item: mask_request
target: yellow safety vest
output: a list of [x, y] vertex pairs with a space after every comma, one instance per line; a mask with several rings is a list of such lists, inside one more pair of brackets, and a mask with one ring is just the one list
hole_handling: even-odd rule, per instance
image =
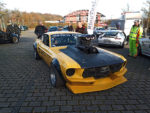
[[[135, 26], [134, 25], [131, 29], [129, 37], [132, 38], [136, 39], [137, 37], [138, 32], [140, 32], [139, 35], [138, 39], [139, 38], [143, 38], [142, 37], [143, 30], [142, 27], [138, 26], [140, 27]], [[140, 30], [141, 31], [139, 31], [139, 30]]]

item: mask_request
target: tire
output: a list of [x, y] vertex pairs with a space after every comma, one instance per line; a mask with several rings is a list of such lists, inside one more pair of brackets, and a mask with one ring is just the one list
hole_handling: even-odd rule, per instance
[[37, 61], [38, 59], [39, 61], [40, 57], [36, 49], [34, 49], [34, 57]]
[[124, 44], [125, 46], [124, 41], [121, 46], [121, 48], [124, 48]]
[[139, 44], [138, 51], [138, 56], [142, 55], [142, 53], [141, 46]]
[[16, 43], [15, 44], [19, 42], [19, 41], [18, 37], [12, 37], [12, 43]]
[[56, 88], [63, 87], [65, 84], [64, 80], [62, 79], [60, 75], [56, 69], [53, 65], [51, 65], [50, 70], [50, 76], [49, 74], [50, 78], [50, 82], [52, 86]]
[[128, 42], [126, 41], [123, 43], [126, 45], [128, 45]]

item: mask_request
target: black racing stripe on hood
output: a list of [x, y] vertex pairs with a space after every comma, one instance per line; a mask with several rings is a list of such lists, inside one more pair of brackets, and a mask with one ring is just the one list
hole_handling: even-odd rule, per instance
[[100, 52], [96, 54], [89, 54], [85, 53], [74, 46], [68, 46], [67, 48], [59, 50], [62, 52], [73, 59], [74, 60], [82, 67], [80, 68], [89, 68], [98, 67], [111, 65], [116, 64], [122, 63], [124, 62], [121, 58], [109, 53], [102, 50], [97, 50]]

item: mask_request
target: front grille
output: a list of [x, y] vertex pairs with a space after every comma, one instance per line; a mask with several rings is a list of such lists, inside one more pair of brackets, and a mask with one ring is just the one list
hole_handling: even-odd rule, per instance
[[83, 75], [84, 78], [90, 77], [99, 78], [108, 76], [110, 74], [110, 70], [109, 66], [105, 66], [107, 67], [100, 67], [96, 68], [98, 67], [94, 68], [89, 68], [84, 70]]
[[110, 73], [118, 72], [121, 68], [122, 66], [122, 64], [115, 64], [113, 65], [102, 67], [90, 68], [84, 69], [83, 76], [82, 74], [83, 78], [91, 77], [98, 78], [103, 78], [109, 76]]

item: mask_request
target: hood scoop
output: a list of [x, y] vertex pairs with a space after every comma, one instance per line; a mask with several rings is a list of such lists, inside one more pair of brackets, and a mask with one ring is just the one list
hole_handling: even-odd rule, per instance
[[88, 54], [94, 54], [99, 53], [99, 52], [96, 47], [93, 46], [97, 44], [97, 40], [95, 36], [93, 35], [85, 34], [81, 34], [83, 35], [79, 35], [77, 38], [77, 42], [76, 47], [80, 50]]
[[96, 47], [88, 46], [78, 46], [77, 48], [82, 51], [88, 54], [94, 54], [99, 53], [99, 52]]

